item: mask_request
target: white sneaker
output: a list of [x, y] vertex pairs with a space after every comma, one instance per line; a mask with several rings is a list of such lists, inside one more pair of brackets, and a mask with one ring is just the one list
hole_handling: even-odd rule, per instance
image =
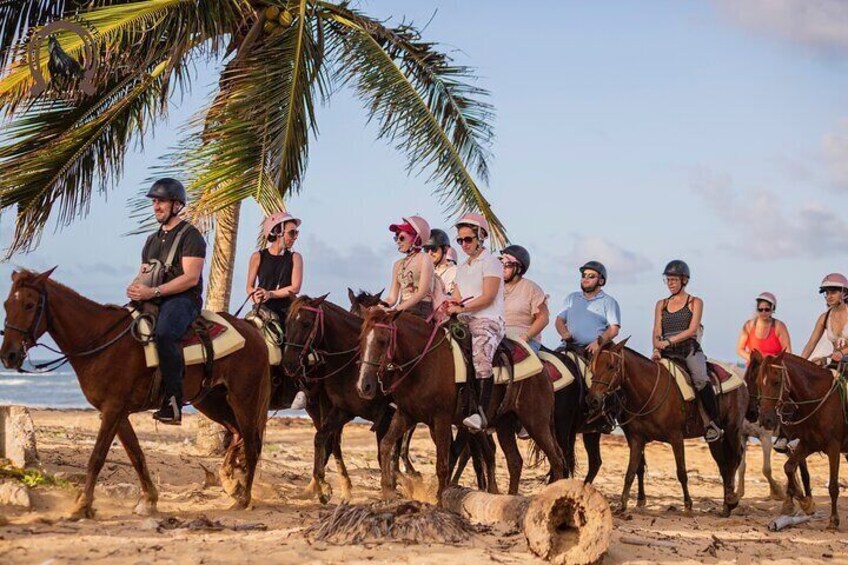
[[304, 391], [299, 391], [294, 398], [290, 408], [293, 410], [302, 410], [306, 408], [307, 404], [307, 397]]
[[787, 442], [787, 451], [790, 453], [794, 453], [795, 449], [796, 449], [800, 442], [800, 439], [797, 438]]
[[473, 432], [478, 432], [482, 431], [487, 427], [487, 423], [482, 415], [478, 413], [475, 413], [468, 417], [463, 420], [463, 424]]
[[529, 433], [523, 425], [517, 434], [518, 439], [525, 440], [531, 439]]
[[773, 444], [773, 448], [776, 452], [781, 453], [787, 453], [788, 451], [787, 446], [788, 442], [787, 438], [783, 437], [779, 437]]

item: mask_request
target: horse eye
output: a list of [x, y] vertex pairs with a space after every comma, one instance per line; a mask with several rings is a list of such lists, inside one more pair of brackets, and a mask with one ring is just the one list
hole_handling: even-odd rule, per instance
[[25, 310], [31, 310], [36, 307], [34, 303], [28, 303], [24, 305]]

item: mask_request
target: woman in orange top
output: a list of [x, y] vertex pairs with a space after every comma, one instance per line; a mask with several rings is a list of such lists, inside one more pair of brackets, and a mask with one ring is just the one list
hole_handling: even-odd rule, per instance
[[776, 298], [771, 292], [763, 292], [756, 299], [756, 311], [755, 316], [744, 324], [739, 336], [737, 352], [746, 362], [750, 360], [751, 353], [755, 350], [759, 351], [763, 356], [776, 355], [782, 351], [791, 352], [791, 345], [789, 333], [785, 324], [772, 316], [776, 308]]

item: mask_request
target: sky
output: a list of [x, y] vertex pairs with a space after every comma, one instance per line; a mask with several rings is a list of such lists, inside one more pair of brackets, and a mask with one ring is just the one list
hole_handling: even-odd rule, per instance
[[[846, 0], [638, 0], [617, 2], [464, 0], [369, 0], [354, 3], [373, 16], [426, 24], [424, 38], [440, 43], [459, 63], [474, 66], [496, 112], [490, 183], [483, 188], [513, 242], [526, 246], [533, 257], [528, 276], [546, 289], [554, 313], [579, 283], [578, 267], [590, 258], [605, 262], [611, 275], [606, 289], [622, 305], [622, 336], [632, 336], [629, 345], [648, 354], [654, 303], [667, 294], [660, 274], [669, 259], [684, 258], [693, 270], [689, 291], [704, 299], [704, 348], [709, 356], [732, 360], [740, 325], [753, 314], [755, 296], [766, 289], [778, 295], [777, 316], [788, 324], [796, 351], [803, 347], [824, 304], [816, 289], [826, 273], [847, 271], [848, 220], [840, 208], [848, 190], [848, 11]], [[346, 287], [379, 290], [389, 284], [391, 264], [398, 256], [387, 227], [404, 215], [421, 214], [435, 227], [449, 228], [456, 219], [447, 217], [425, 176], [408, 176], [403, 156], [378, 137], [360, 102], [344, 89], [317, 113], [319, 132], [310, 142], [309, 165], [301, 193], [288, 201], [289, 210], [304, 221], [297, 247], [305, 261], [304, 292], [347, 305]], [[14, 266], [42, 269], [58, 264], [55, 278], [102, 302], [124, 303], [124, 289], [137, 271], [144, 236], [124, 236], [136, 227], [128, 206], [180, 135], [180, 127], [211, 98], [220, 66], [214, 63], [198, 68], [194, 91], [173, 103], [171, 112], [142, 147], [127, 156], [125, 175], [116, 189], [95, 200], [87, 217], [66, 228], [46, 232], [38, 249], [0, 265], [0, 294], [6, 296]], [[251, 202], [243, 208], [232, 311], [244, 300], [247, 264], [262, 217]], [[0, 246], [11, 239], [13, 213], [0, 215]], [[555, 344], [553, 327], [545, 331], [545, 343]]]

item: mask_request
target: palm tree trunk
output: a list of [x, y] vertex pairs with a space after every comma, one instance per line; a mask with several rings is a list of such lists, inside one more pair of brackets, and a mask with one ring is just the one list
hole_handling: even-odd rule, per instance
[[[237, 235], [241, 203], [239, 202], [219, 211], [216, 215], [213, 250], [205, 307], [209, 310], [216, 312], [229, 310], [236, 254]], [[200, 450], [211, 455], [217, 455], [223, 453], [226, 448], [224, 429], [211, 421], [207, 420], [205, 416], [199, 414], [199, 420], [197, 424], [196, 445]]]

